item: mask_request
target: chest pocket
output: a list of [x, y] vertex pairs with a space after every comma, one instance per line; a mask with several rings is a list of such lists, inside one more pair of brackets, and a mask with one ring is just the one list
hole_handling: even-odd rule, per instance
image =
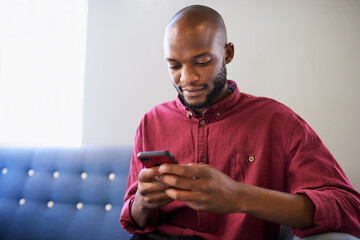
[[240, 182], [253, 185], [256, 184], [257, 174], [257, 167], [259, 160], [257, 159], [256, 158], [255, 154], [234, 153], [232, 156], [231, 177], [235, 180], [239, 182]]

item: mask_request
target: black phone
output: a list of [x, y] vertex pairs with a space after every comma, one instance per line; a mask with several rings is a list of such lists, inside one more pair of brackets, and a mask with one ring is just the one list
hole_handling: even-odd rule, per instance
[[137, 157], [142, 163], [146, 168], [150, 168], [155, 166], [159, 166], [163, 163], [178, 163], [172, 153], [168, 151], [150, 151], [148, 152], [139, 152], [137, 156]]

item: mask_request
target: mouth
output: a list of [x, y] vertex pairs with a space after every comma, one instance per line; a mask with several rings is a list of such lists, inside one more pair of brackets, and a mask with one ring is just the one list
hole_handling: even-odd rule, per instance
[[206, 88], [204, 87], [198, 87], [194, 88], [183, 88], [182, 91], [184, 96], [187, 97], [194, 98], [192, 97], [197, 97], [201, 95], [202, 95]]

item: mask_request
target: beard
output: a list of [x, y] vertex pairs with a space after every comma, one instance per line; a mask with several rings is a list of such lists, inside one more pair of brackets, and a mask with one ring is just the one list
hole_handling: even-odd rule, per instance
[[[214, 87], [212, 91], [207, 95], [205, 101], [201, 103], [194, 104], [190, 104], [190, 103], [186, 101], [183, 95], [180, 90], [181, 89], [180, 85], [178, 88], [173, 82], [174, 88], [178, 91], [180, 99], [185, 106], [191, 109], [201, 109], [209, 107], [212, 103], [213, 101], [219, 94], [222, 90], [226, 84], [227, 80], [227, 71], [225, 61], [224, 61], [219, 73], [217, 76], [213, 81]], [[209, 84], [203, 84], [202, 87], [207, 88], [209, 88]], [[196, 84], [189, 84], [192, 85], [196, 86]]]

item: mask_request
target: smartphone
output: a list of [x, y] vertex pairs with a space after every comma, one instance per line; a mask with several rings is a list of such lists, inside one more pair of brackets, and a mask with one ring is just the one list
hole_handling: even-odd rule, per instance
[[148, 152], [139, 152], [137, 156], [137, 157], [142, 163], [146, 168], [150, 168], [155, 166], [159, 166], [163, 163], [178, 163], [173, 155], [168, 151], [150, 151]]

